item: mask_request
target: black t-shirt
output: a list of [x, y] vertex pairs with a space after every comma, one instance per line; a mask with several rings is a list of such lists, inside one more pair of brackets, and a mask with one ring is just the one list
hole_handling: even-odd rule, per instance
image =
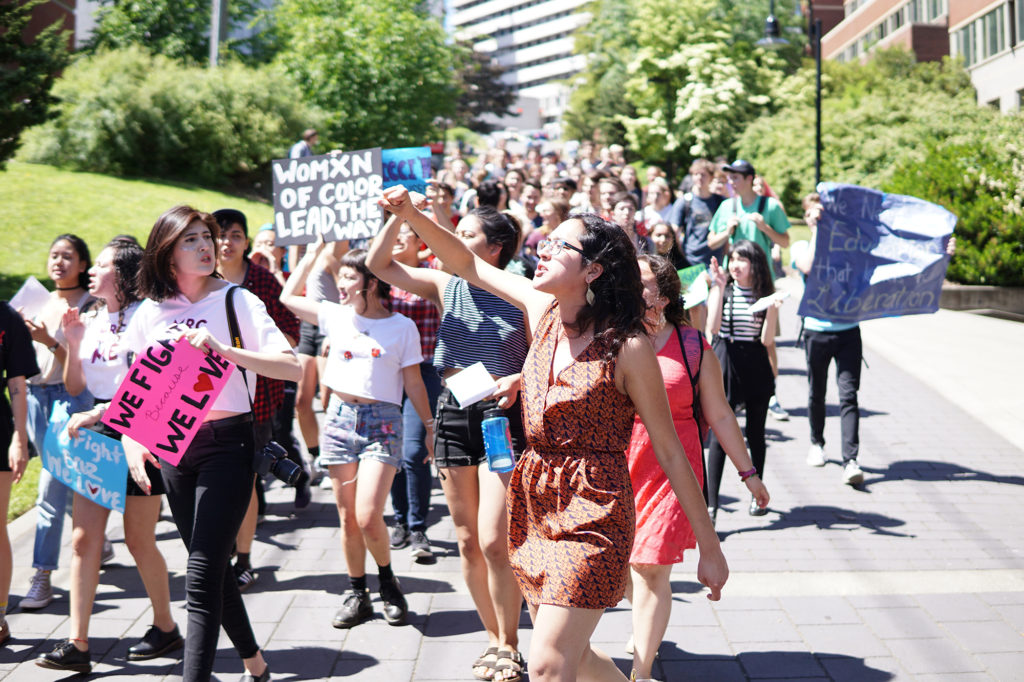
[[724, 254], [724, 248], [713, 252], [707, 244], [711, 221], [718, 208], [725, 199], [721, 195], [712, 194], [707, 200], [694, 195], [687, 195], [677, 200], [673, 208], [672, 222], [682, 228], [683, 238], [682, 249], [690, 266], [700, 264], [709, 265], [712, 256], [716, 257], [721, 264]]
[[8, 377], [23, 376], [27, 378], [39, 373], [32, 344], [30, 333], [22, 317], [5, 301], [0, 301], [0, 446], [5, 451], [10, 444], [13, 433], [13, 415], [5, 393]]

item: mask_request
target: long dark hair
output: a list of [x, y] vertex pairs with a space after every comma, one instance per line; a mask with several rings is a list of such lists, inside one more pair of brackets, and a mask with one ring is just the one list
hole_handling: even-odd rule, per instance
[[572, 216], [572, 220], [580, 220], [585, 228], [579, 237], [585, 261], [602, 265], [603, 273], [589, 285], [594, 295], [594, 303], [585, 304], [570, 327], [577, 333], [592, 325], [596, 339], [601, 338], [608, 346], [604, 359], [606, 373], [610, 371], [623, 344], [631, 337], [645, 334], [644, 319], [646, 307], [643, 297], [643, 288], [635, 248], [629, 238], [621, 228], [595, 214], [585, 213]]
[[663, 312], [667, 322], [677, 326], [690, 326], [689, 319], [681, 294], [681, 283], [677, 272], [671, 261], [663, 256], [651, 254], [641, 254], [637, 260], [647, 263], [655, 278], [659, 294], [669, 300]]
[[363, 279], [363, 289], [362, 294], [364, 303], [368, 303], [366, 296], [371, 280], [377, 282], [372, 291], [373, 295], [380, 299], [387, 310], [391, 309], [390, 297], [391, 285], [374, 275], [366, 265], [367, 249], [354, 249], [344, 253], [339, 262], [339, 267], [348, 267], [358, 272]]
[[501, 246], [497, 267], [505, 268], [514, 256], [519, 244], [521, 227], [516, 219], [506, 213], [501, 212], [489, 205], [481, 205], [469, 212], [470, 216], [476, 216], [480, 223], [488, 244]]
[[59, 242], [66, 241], [72, 246], [80, 260], [85, 263], [85, 268], [78, 274], [78, 286], [83, 289], [88, 290], [89, 284], [88, 270], [92, 265], [90, 253], [87, 244], [78, 236], [70, 233], [66, 233], [58, 236], [51, 242], [50, 249]]
[[[755, 243], [749, 240], [737, 240], [729, 249], [728, 255], [731, 259], [735, 255], [748, 260], [751, 264], [751, 283], [754, 296], [758, 299], [771, 295], [775, 290], [770, 268], [767, 258], [763, 249]], [[731, 273], [728, 277], [728, 284], [733, 284], [733, 278]]]
[[123, 328], [124, 309], [141, 299], [138, 293], [137, 280], [143, 255], [143, 249], [135, 238], [127, 235], [120, 235], [111, 240], [104, 248], [114, 249], [112, 262], [115, 274], [116, 288], [116, 295], [119, 306], [119, 328]]
[[[207, 226], [214, 242], [218, 240], [219, 232], [217, 221], [209, 214], [186, 205], [178, 205], [168, 210], [158, 218], [149, 235], [138, 274], [138, 296], [146, 298], [151, 298], [159, 303], [178, 294], [179, 290], [176, 279], [172, 271], [172, 258], [175, 245], [177, 241], [193, 222], [198, 221]], [[212, 276], [218, 277], [216, 270]], [[212, 254], [216, 260], [216, 251]]]

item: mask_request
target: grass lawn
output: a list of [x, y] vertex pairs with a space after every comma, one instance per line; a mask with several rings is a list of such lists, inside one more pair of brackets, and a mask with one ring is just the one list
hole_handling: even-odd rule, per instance
[[[272, 219], [272, 206], [187, 184], [140, 179], [127, 179], [97, 174], [66, 171], [49, 166], [9, 161], [6, 170], [0, 172], [0, 231], [4, 243], [0, 251], [0, 299], [10, 299], [29, 274], [43, 280], [48, 249], [53, 239], [61, 233], [73, 233], [85, 240], [94, 257], [111, 238], [119, 234], [134, 234], [144, 246], [149, 231], [160, 214], [172, 206], [184, 203], [205, 211], [228, 207], [238, 208], [247, 215], [251, 231]], [[52, 283], [45, 279], [44, 283], [52, 289]]]
[[8, 523], [33, 508], [36, 501], [39, 475], [41, 467], [41, 459], [37, 457], [32, 457], [29, 462], [28, 466], [20, 481], [12, 487], [7, 519]]

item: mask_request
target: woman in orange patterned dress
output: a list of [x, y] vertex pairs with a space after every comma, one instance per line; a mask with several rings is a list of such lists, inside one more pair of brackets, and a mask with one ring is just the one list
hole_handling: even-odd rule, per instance
[[729, 570], [707, 513], [700, 487], [676, 434], [655, 353], [643, 329], [645, 308], [635, 250], [622, 230], [595, 215], [574, 216], [560, 225], [538, 247], [539, 262], [532, 283], [487, 264], [413, 206], [404, 187], [387, 188], [380, 204], [406, 221], [453, 272], [523, 309], [534, 339], [522, 373], [523, 410], [529, 448], [516, 464], [507, 492], [510, 560], [535, 625], [530, 651], [530, 675], [533, 682], [625, 679], [608, 656], [592, 648], [589, 640], [605, 608], [615, 606], [624, 595], [634, 528], [633, 498], [625, 456], [635, 413], [646, 423], [656, 455], [692, 525], [701, 551], [697, 578], [710, 588], [709, 599], [718, 600]]
[[[638, 258], [648, 311], [645, 323], [661, 369], [676, 430], [696, 474], [704, 467], [701, 436], [694, 414], [694, 400], [698, 401], [701, 413], [718, 437], [747, 487], [762, 508], [768, 504], [769, 496], [752, 463], [734, 413], [725, 396], [720, 365], [700, 332], [688, 325], [680, 296], [680, 280], [672, 263], [664, 257], [643, 255]], [[683, 561], [684, 551], [696, 547], [694, 532], [673, 493], [670, 483], [652, 451], [650, 438], [642, 421], [636, 418], [627, 456], [636, 509], [636, 532], [630, 560], [631, 601], [633, 610], [633, 668], [639, 680], [649, 678], [654, 660], [667, 628], [672, 606], [670, 575], [673, 565]], [[695, 393], [691, 373], [697, 378]]]

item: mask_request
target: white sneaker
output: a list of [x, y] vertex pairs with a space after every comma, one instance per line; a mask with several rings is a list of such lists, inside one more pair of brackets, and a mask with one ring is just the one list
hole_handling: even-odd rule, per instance
[[38, 569], [32, 579], [28, 593], [23, 597], [19, 604], [21, 609], [40, 609], [49, 605], [54, 599], [50, 580], [51, 572], [46, 570]]
[[851, 460], [845, 465], [844, 472], [844, 483], [853, 486], [863, 483], [864, 479], [864, 474], [856, 461], [857, 460]]
[[826, 459], [822, 445], [811, 444], [806, 459], [807, 465], [814, 467], [821, 467], [825, 465]]

